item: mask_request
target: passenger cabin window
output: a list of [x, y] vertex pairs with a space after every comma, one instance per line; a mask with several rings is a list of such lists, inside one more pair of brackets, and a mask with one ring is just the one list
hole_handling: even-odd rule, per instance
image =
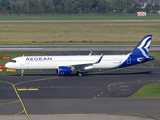
[[16, 63], [16, 60], [11, 60], [10, 62]]

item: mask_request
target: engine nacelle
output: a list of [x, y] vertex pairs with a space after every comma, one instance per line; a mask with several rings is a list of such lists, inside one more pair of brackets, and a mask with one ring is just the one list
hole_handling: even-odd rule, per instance
[[72, 68], [71, 67], [61, 66], [59, 67], [58, 68], [58, 74], [63, 75], [71, 74], [72, 72]]

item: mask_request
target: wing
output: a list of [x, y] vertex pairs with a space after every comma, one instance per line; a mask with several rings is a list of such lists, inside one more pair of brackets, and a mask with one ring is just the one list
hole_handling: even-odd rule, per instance
[[103, 57], [103, 54], [102, 54], [99, 59], [95, 62], [94, 63], [90, 63], [78, 64], [77, 64], [72, 65], [68, 66], [73, 68], [73, 71], [77, 71], [78, 70], [86, 68], [84, 67], [92, 66], [92, 65], [100, 63]]
[[103, 53], [98, 60], [96, 62], [90, 63], [77, 64], [65, 65], [58, 66], [58, 68], [57, 73], [60, 74], [64, 74], [62, 75], [67, 74], [71, 74], [71, 73], [76, 71], [77, 72], [89, 69], [92, 69], [94, 64], [96, 64], [100, 63], [103, 57]]

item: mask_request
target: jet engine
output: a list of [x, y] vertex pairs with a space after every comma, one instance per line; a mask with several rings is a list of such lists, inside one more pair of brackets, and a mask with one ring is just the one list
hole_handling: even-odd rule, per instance
[[72, 67], [60, 66], [58, 68], [58, 74], [63, 75], [67, 75], [72, 73]]

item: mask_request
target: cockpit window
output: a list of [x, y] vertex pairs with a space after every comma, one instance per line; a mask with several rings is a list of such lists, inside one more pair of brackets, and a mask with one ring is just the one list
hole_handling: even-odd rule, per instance
[[16, 63], [16, 60], [11, 60], [10, 62]]

